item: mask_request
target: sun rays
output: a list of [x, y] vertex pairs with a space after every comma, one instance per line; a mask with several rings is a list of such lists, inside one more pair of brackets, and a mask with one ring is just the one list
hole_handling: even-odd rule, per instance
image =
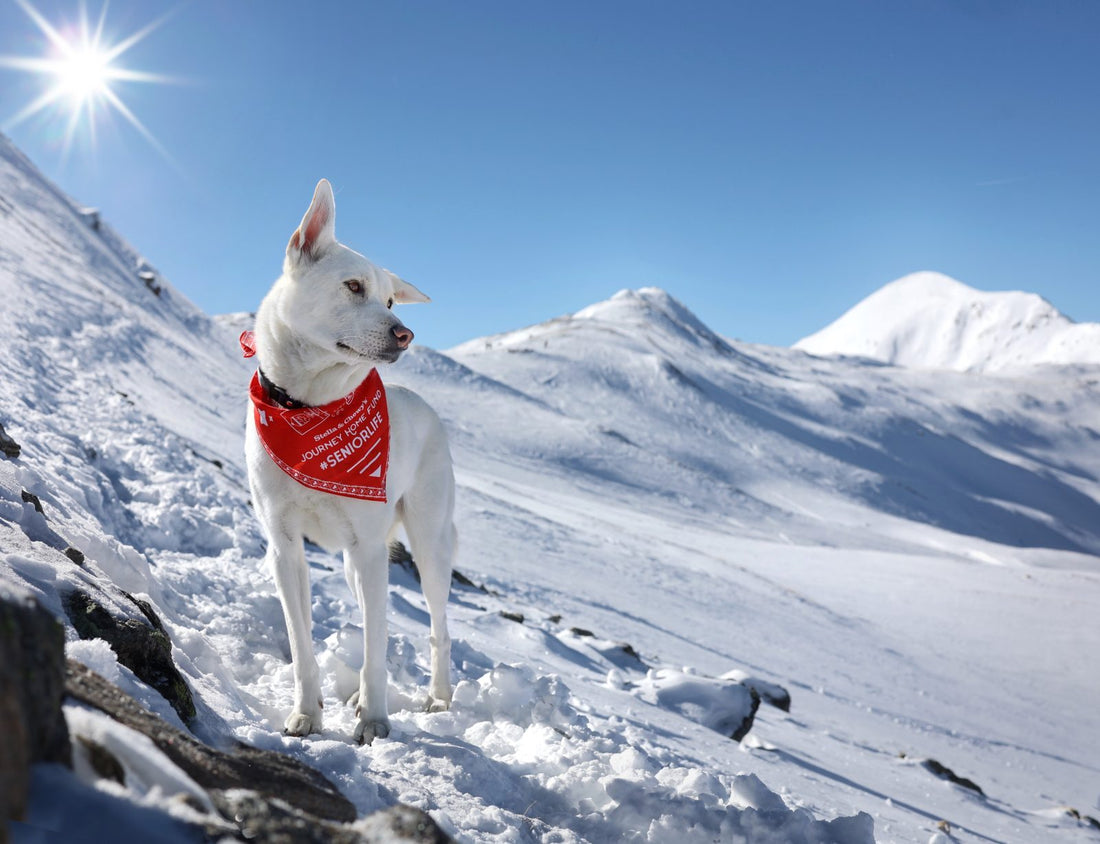
[[6, 131], [48, 110], [65, 123], [62, 145], [62, 160], [67, 159], [79, 131], [83, 127], [94, 151], [97, 122], [105, 112], [114, 111], [143, 136], [157, 151], [171, 161], [170, 155], [120, 97], [112, 84], [120, 82], [161, 83], [177, 81], [167, 76], [124, 68], [115, 63], [122, 55], [161, 25], [171, 15], [171, 11], [129, 36], [113, 42], [105, 33], [107, 6], [105, 1], [93, 28], [90, 22], [84, 2], [80, 1], [78, 26], [58, 30], [27, 0], [15, 0], [47, 40], [46, 54], [42, 56], [0, 56], [0, 65], [46, 77], [47, 87], [42, 93], [5, 121], [2, 128]]

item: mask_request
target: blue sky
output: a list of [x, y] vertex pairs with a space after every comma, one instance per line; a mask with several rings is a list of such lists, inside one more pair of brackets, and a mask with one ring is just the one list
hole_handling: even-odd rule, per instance
[[[95, 207], [185, 294], [210, 313], [254, 309], [280, 270], [283, 250], [321, 175], [335, 184], [340, 239], [416, 284], [435, 300], [402, 312], [421, 342], [438, 348], [571, 312], [626, 287], [663, 286], [725, 336], [785, 346], [823, 326], [896, 276], [923, 269], [943, 271], [977, 288], [1034, 290], [1078, 321], [1100, 321], [1100, 2], [980, 0], [745, 2], [281, 2], [277, 0], [111, 1], [104, 36], [118, 42], [168, 13], [168, 18], [116, 60], [119, 66], [174, 77], [174, 85], [117, 81], [112, 88], [168, 155], [110, 109], [98, 111], [94, 147], [84, 120], [63, 156], [67, 109], [48, 109], [12, 127], [11, 119], [49, 84], [42, 76], [0, 66], [0, 126], [47, 175], [80, 201]], [[15, 0], [0, 0], [0, 56], [41, 56], [47, 41]], [[58, 29], [79, 19], [77, 2], [40, 2], [34, 6]], [[87, 0], [93, 24], [102, 6]]]

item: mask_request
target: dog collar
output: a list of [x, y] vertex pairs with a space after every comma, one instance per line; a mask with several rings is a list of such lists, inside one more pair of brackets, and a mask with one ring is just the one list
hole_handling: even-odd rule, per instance
[[291, 397], [284, 389], [274, 384], [265, 374], [262, 369], [258, 368], [257, 372], [259, 383], [266, 394], [268, 400], [272, 403], [287, 409], [299, 409], [307, 407], [308, 405]]
[[[267, 398], [271, 403], [287, 409], [299, 409], [307, 407], [305, 403], [292, 398], [285, 390], [272, 382], [259, 367], [257, 371], [259, 384], [265, 393]], [[249, 358], [255, 356], [256, 352], [254, 331], [246, 330], [241, 333], [239, 340], [244, 357]]]

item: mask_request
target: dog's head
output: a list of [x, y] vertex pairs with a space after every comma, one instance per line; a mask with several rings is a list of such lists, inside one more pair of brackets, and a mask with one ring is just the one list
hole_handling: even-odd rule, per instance
[[394, 362], [410, 344], [414, 334], [392, 312], [393, 304], [426, 302], [430, 299], [413, 286], [337, 241], [335, 235], [335, 205], [331, 184], [323, 178], [317, 185], [309, 208], [287, 245], [283, 277], [285, 284], [280, 303], [281, 317], [295, 332], [327, 350], [346, 357], [349, 362]]

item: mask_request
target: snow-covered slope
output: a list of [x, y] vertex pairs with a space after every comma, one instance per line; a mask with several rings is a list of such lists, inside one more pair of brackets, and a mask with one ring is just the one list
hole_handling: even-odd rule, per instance
[[[459, 485], [460, 569], [487, 590], [456, 586], [451, 605], [456, 695], [449, 714], [419, 711], [426, 671], [427, 617], [412, 578], [395, 570], [390, 596], [393, 735], [366, 748], [349, 743], [355, 714], [341, 702], [353, 688], [362, 624], [337, 560], [311, 548], [316, 646], [325, 676], [326, 731], [303, 741], [280, 735], [293, 684], [283, 623], [248, 502], [240, 459], [247, 367], [236, 355], [233, 330], [213, 324], [162, 282], [159, 298], [134, 271], [128, 247], [94, 229], [9, 146], [0, 146], [0, 289], [2, 321], [0, 423], [23, 447], [17, 460], [0, 460], [0, 589], [30, 591], [58, 614], [67, 589], [107, 579], [151, 601], [173, 638], [175, 661], [199, 699], [195, 731], [212, 742], [229, 736], [290, 754], [322, 770], [364, 813], [399, 800], [425, 808], [462, 841], [855, 842], [877, 841], [930, 841], [948, 821], [955, 840], [1084, 841], [1093, 833], [1063, 807], [1095, 815], [1100, 718], [1095, 711], [1100, 642], [1093, 611], [1100, 596], [1100, 384], [1083, 369], [998, 378], [909, 371], [726, 342], [661, 290], [627, 291], [569, 317], [441, 352], [418, 346], [383, 377], [415, 387], [441, 412], [451, 437]], [[765, 705], [740, 743], [721, 735], [747, 675], [760, 691], [779, 683], [791, 692], [790, 713]], [[97, 642], [79, 641], [69, 627], [69, 651], [161, 712], [167, 707]], [[95, 784], [121, 814], [136, 805], [179, 808], [169, 795], [125, 793]], [[932, 758], [980, 784], [985, 796], [941, 780], [923, 763]], [[51, 813], [80, 794], [74, 782], [62, 794], [40, 789], [38, 808]], [[88, 555], [82, 568], [56, 550], [68, 543]], [[22, 500], [21, 489], [40, 496], [44, 515]], [[70, 710], [74, 731], [89, 719]]]
[[898, 279], [870, 295], [824, 329], [796, 343], [794, 348], [816, 355], [862, 356], [905, 367], [981, 372], [992, 372], [1042, 364], [1100, 364], [1100, 324], [1072, 322], [1038, 295], [1020, 292], [981, 292], [939, 273], [921, 272]]

